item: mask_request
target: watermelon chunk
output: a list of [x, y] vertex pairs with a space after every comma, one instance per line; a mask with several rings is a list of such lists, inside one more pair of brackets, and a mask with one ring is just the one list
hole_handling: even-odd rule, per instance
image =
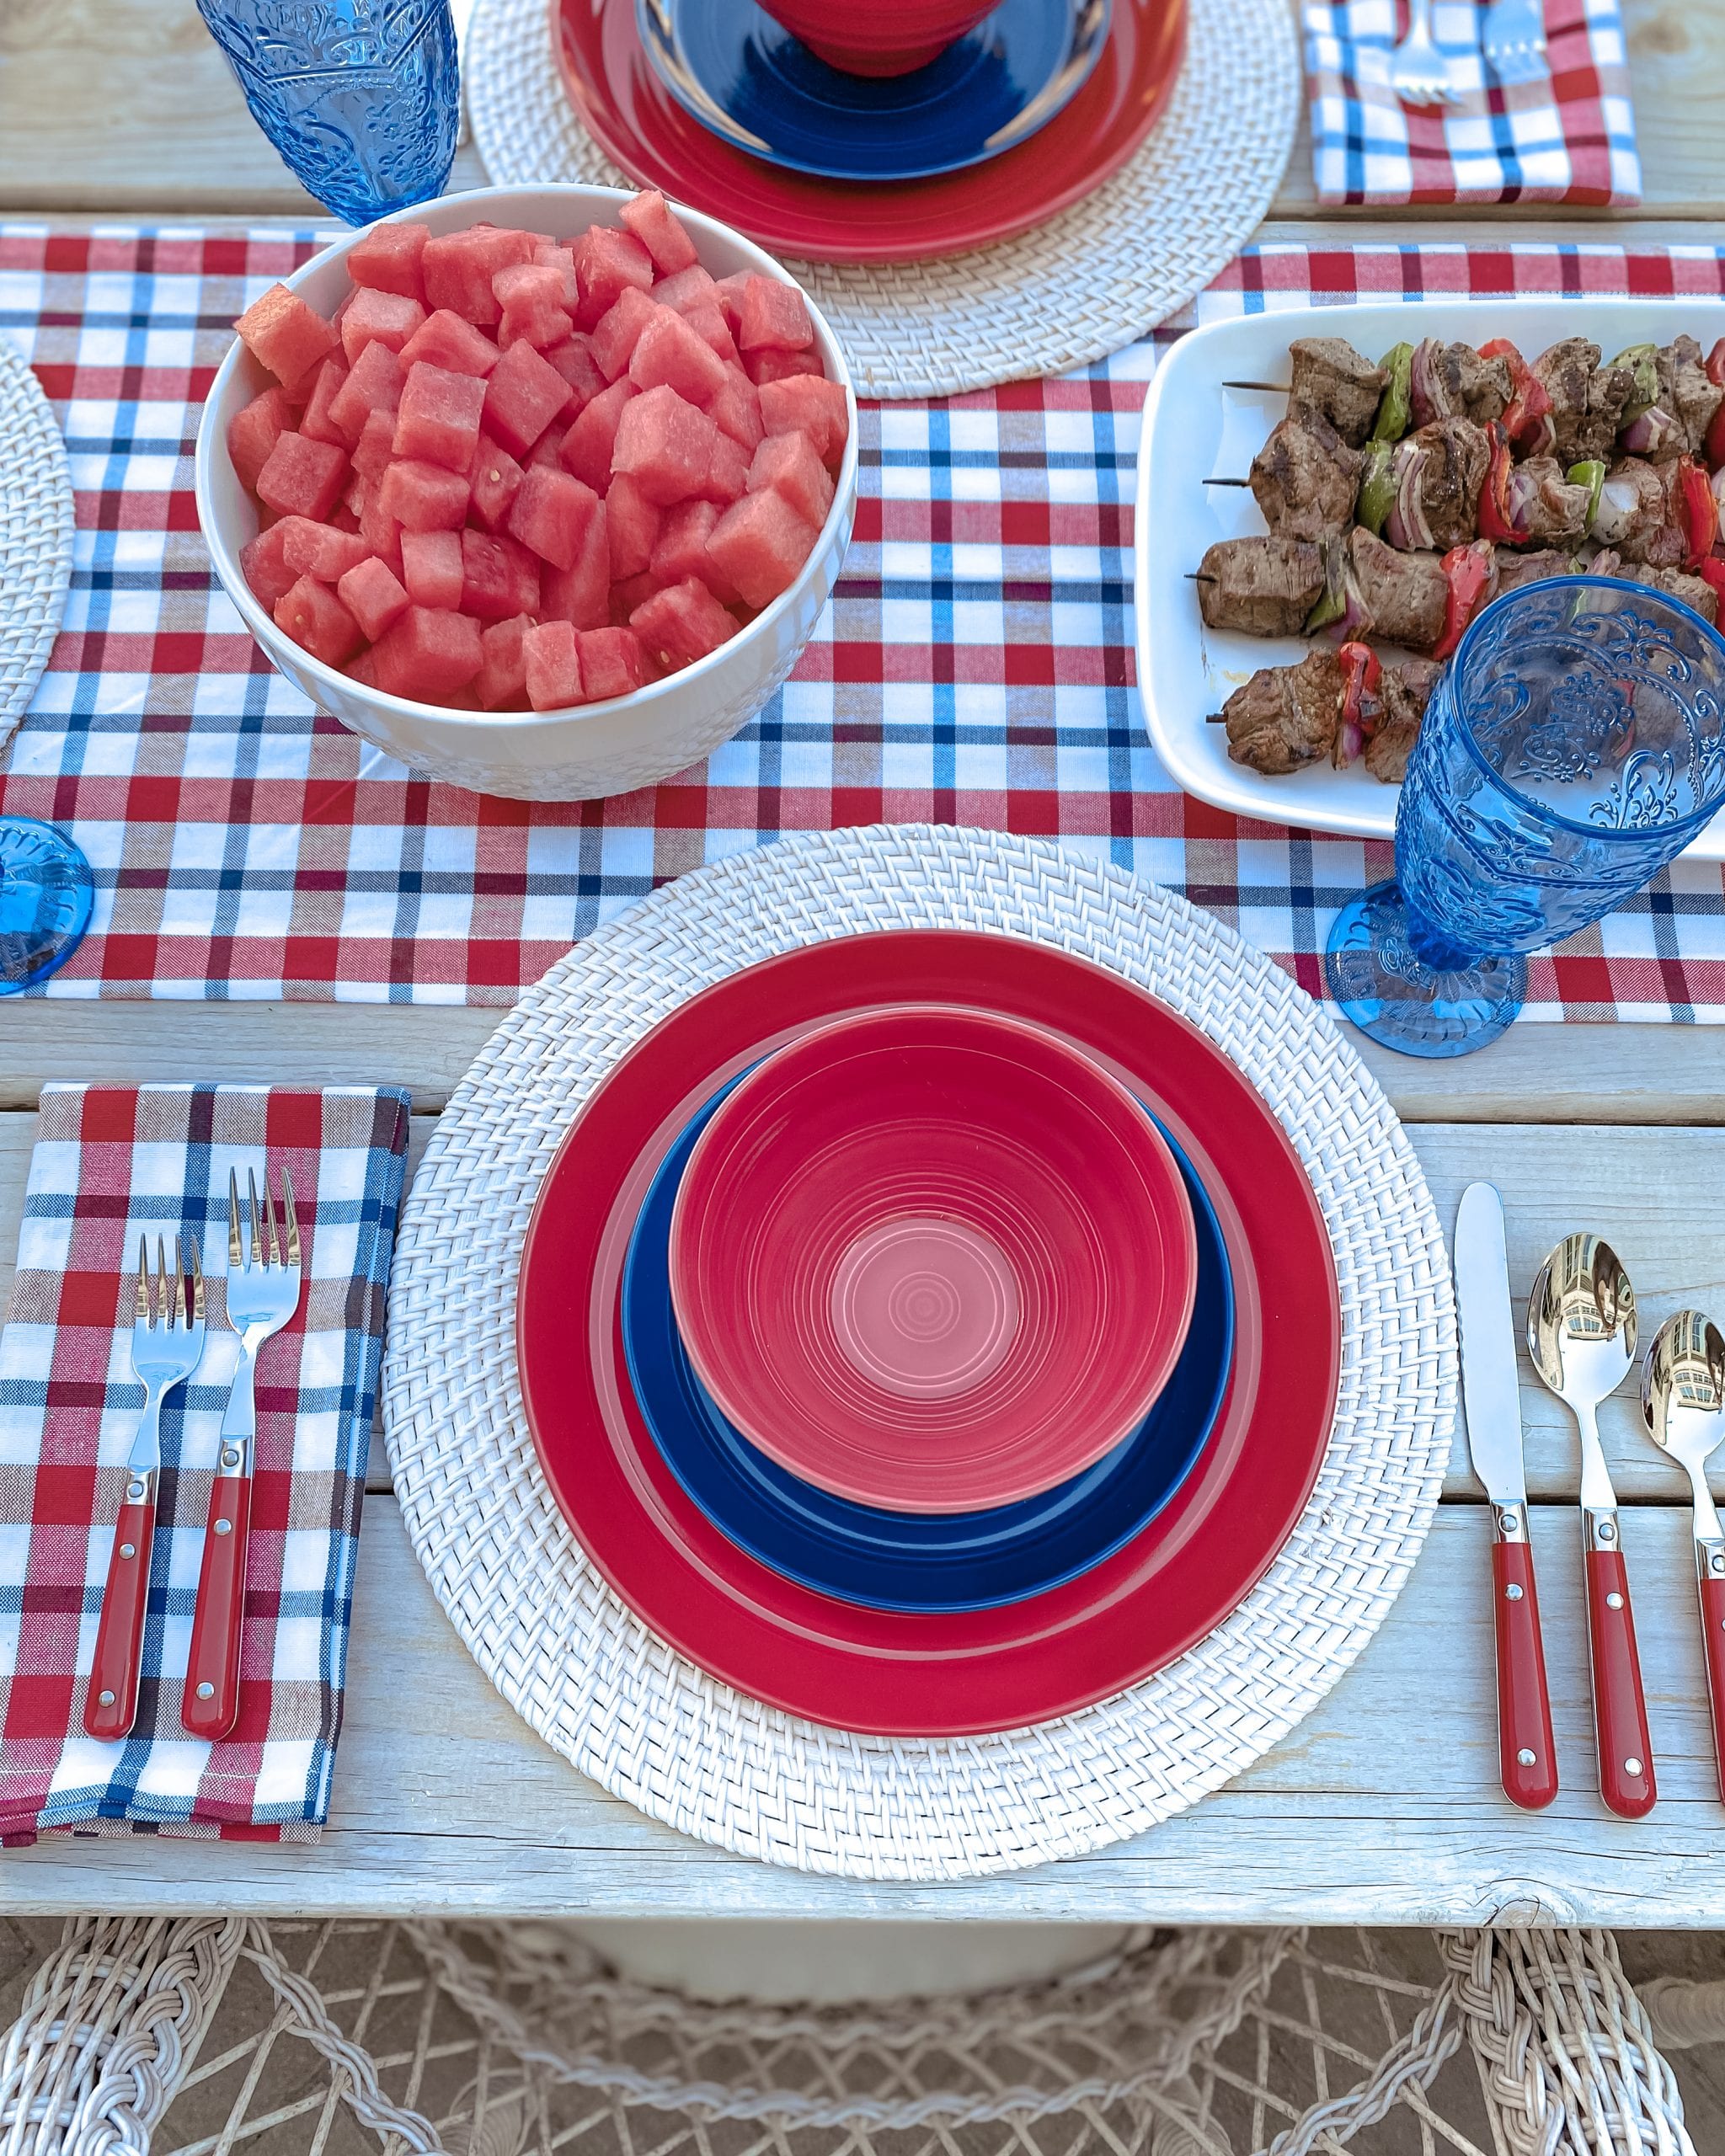
[[275, 529], [280, 533], [283, 564], [297, 577], [307, 575], [327, 584], [336, 584], [343, 574], [367, 558], [370, 552], [362, 537], [350, 535], [328, 524], [318, 524], [301, 516], [285, 517]]
[[725, 511], [708, 540], [708, 557], [752, 608], [762, 608], [792, 584], [810, 554], [818, 536], [816, 527], [792, 508], [774, 489], [745, 495]]
[[274, 384], [238, 411], [229, 424], [227, 443], [232, 464], [243, 485], [253, 489], [278, 436], [294, 424], [294, 408], [282, 387]]
[[402, 538], [403, 581], [410, 601], [418, 607], [454, 610], [461, 607], [464, 584], [463, 534], [452, 531], [404, 531]]
[[430, 237], [430, 227], [420, 222], [378, 224], [361, 234], [349, 248], [344, 264], [355, 286], [407, 296], [423, 304], [425, 296], [422, 268], [423, 250]]
[[583, 532], [574, 561], [567, 568], [547, 568], [542, 579], [538, 611], [542, 618], [566, 620], [579, 629], [606, 625], [610, 618], [610, 557], [606, 505], [601, 501]]
[[597, 492], [604, 493], [611, 479], [615, 442], [622, 411], [638, 394], [633, 382], [625, 376], [597, 395], [585, 407], [563, 435], [558, 450], [561, 461], [569, 470]]
[[617, 300], [592, 330], [590, 341], [593, 358], [607, 382], [615, 381], [627, 372], [636, 342], [655, 316], [664, 312], [649, 296], [633, 286], [626, 287]]
[[393, 458], [394, 410], [381, 407], [368, 414], [352, 454], [354, 472], [368, 479], [377, 480]]
[[647, 653], [668, 671], [692, 663], [735, 635], [739, 624], [701, 580], [692, 577], [678, 584], [659, 590], [633, 611], [628, 624], [639, 638]]
[[758, 387], [795, 376], [819, 371], [819, 357], [812, 347], [793, 351], [769, 347], [745, 355], [744, 366], [749, 379]]
[[[628, 363], [629, 376], [644, 392], [667, 384], [690, 404], [705, 409], [727, 386], [724, 363], [681, 316], [665, 308], [654, 308], [654, 318], [645, 323], [638, 333]], [[595, 350], [604, 328], [595, 334]]]
[[313, 376], [311, 393], [299, 422], [299, 431], [312, 439], [331, 444], [346, 451], [352, 447], [350, 440], [331, 418], [330, 405], [348, 380], [348, 370], [339, 359], [333, 356], [321, 363]]
[[498, 339], [506, 350], [520, 340], [542, 350], [559, 343], [572, 333], [572, 309], [566, 309], [563, 302], [563, 282], [561, 270], [554, 264], [511, 264], [498, 272], [493, 281], [494, 292], [503, 309]]
[[382, 501], [382, 481], [368, 483], [366, 494], [359, 510], [360, 531], [373, 552], [398, 574], [400, 568], [400, 542], [403, 530], [398, 519], [385, 509]]
[[507, 260], [530, 261], [532, 243], [526, 234], [518, 234], [519, 251], [499, 256], [487, 236], [494, 228], [476, 226], [457, 232], [433, 236], [426, 243], [422, 261], [427, 302], [434, 310], [448, 310], [477, 328], [488, 328], [499, 323], [502, 309], [493, 291], [493, 279]]
[[646, 655], [638, 636], [630, 627], [606, 626], [580, 631], [577, 638], [584, 691], [588, 701], [595, 702], [627, 695], [644, 686], [649, 675]]
[[646, 498], [630, 475], [615, 476], [605, 497], [611, 577], [616, 579], [638, 574], [649, 568], [665, 512]]
[[329, 405], [328, 416], [349, 445], [356, 444], [362, 436], [367, 418], [375, 411], [392, 414], [398, 409], [405, 376], [402, 364], [393, 350], [378, 340], [363, 349]]
[[346, 483], [350, 462], [344, 449], [286, 429], [276, 439], [259, 475], [254, 491], [264, 505], [284, 515], [295, 514], [325, 521]]
[[374, 691], [379, 687], [373, 656], [370, 650], [361, 650], [347, 664], [345, 670], [350, 678]]
[[539, 266], [556, 268], [560, 280], [559, 303], [572, 318], [579, 304], [579, 290], [572, 247], [553, 240], [545, 236], [535, 235], [533, 262]]
[[460, 535], [462, 574], [461, 610], [485, 622], [500, 620], [518, 613], [537, 615], [540, 611], [540, 569], [537, 559], [527, 549], [507, 537], [497, 538], [469, 529]]
[[472, 485], [472, 511], [488, 531], [494, 533], [506, 523], [509, 509], [523, 481], [523, 468], [510, 453], [482, 433], [479, 443], [479, 454]]
[[597, 225], [590, 227], [576, 243], [574, 251], [581, 301], [575, 317], [577, 328], [591, 329], [615, 303], [625, 288], [633, 286], [645, 292], [649, 291], [654, 277], [651, 258], [640, 242], [628, 233]]
[[823, 526], [834, 499], [834, 483], [807, 435], [798, 431], [766, 437], [755, 451], [747, 478], [747, 491], [755, 494], [770, 487], [817, 530]]
[[808, 435], [825, 464], [836, 469], [841, 458], [848, 435], [848, 415], [843, 387], [819, 375], [804, 373], [765, 385], [759, 392], [762, 422], [768, 435], [801, 431]]
[[665, 506], [701, 491], [708, 478], [719, 436], [713, 420], [665, 384], [640, 393], [625, 407], [618, 421], [611, 459], [612, 471], [632, 474], [648, 499]]
[[726, 383], [707, 408], [719, 430], [751, 454], [765, 435], [759, 392], [740, 367], [726, 367]]
[[358, 624], [333, 590], [309, 576], [302, 575], [274, 606], [274, 618], [278, 627], [310, 654], [330, 666], [339, 666], [352, 655], [362, 640]]
[[532, 624], [531, 616], [524, 613], [489, 624], [482, 632], [482, 665], [473, 686], [483, 709], [526, 709], [526, 699], [523, 638]]
[[437, 701], [467, 687], [478, 672], [483, 659], [479, 624], [462, 613], [409, 606], [390, 629], [372, 648], [371, 655], [378, 686], [386, 693], [422, 701]]
[[483, 378], [489, 375], [501, 357], [499, 345], [454, 312], [441, 309], [430, 314], [403, 345], [399, 355], [405, 367], [425, 362], [454, 371]]
[[699, 492], [703, 498], [726, 506], [740, 497], [746, 489], [750, 460], [748, 453], [728, 435], [716, 433], [712, 459]]
[[726, 365], [740, 364], [739, 352], [732, 334], [716, 304], [692, 305], [682, 310], [682, 316], [691, 328]]
[[455, 372], [421, 360], [408, 369], [397, 415], [394, 445], [397, 456], [426, 462], [465, 475], [473, 465], [487, 396], [487, 383], [473, 376]]
[[255, 356], [286, 387], [292, 388], [340, 345], [339, 335], [334, 325], [282, 284], [277, 282], [247, 308], [234, 325], [241, 339]]
[[536, 711], [558, 710], [574, 706], [582, 702], [582, 681], [576, 631], [567, 621], [552, 621], [531, 626], [523, 633], [522, 648], [526, 691], [530, 706]]
[[697, 263], [681, 270], [660, 278], [652, 288], [652, 296], [660, 304], [681, 313], [691, 306], [702, 303], [717, 305], [717, 282], [709, 271]]
[[750, 277], [743, 287], [735, 340], [745, 354], [764, 349], [799, 350], [814, 343], [814, 326], [803, 294], [795, 286], [780, 279], [758, 275]]
[[613, 583], [610, 595], [610, 621], [612, 625], [627, 626], [634, 610], [654, 595], [660, 587], [649, 571]]
[[486, 427], [501, 445], [518, 456], [525, 456], [569, 404], [573, 395], [568, 382], [530, 342], [521, 341], [506, 350], [486, 384], [483, 408]]
[[598, 493], [573, 475], [557, 467], [546, 466], [528, 469], [510, 508], [508, 531], [553, 567], [568, 570], [574, 565], [601, 505]]
[[282, 520], [248, 542], [240, 551], [241, 568], [251, 592], [267, 610], [272, 610], [297, 581], [297, 573], [287, 569], [284, 557], [286, 520]]
[[713, 295], [724, 318], [734, 336], [740, 327], [743, 294], [754, 272], [740, 271], [718, 280]]
[[694, 243], [670, 209], [663, 194], [655, 189], [641, 192], [622, 205], [619, 213], [621, 224], [644, 245], [661, 276], [683, 271], [696, 264], [698, 259]]
[[339, 322], [341, 341], [350, 365], [355, 364], [367, 345], [377, 342], [398, 354], [427, 318], [426, 310], [417, 299], [403, 295], [361, 289], [355, 292]]
[[337, 594], [356, 621], [364, 637], [373, 643], [383, 635], [409, 604], [407, 591], [387, 563], [374, 556], [369, 556], [344, 574], [337, 583]]
[[470, 498], [469, 481], [462, 475], [425, 462], [398, 457], [385, 472], [378, 485], [378, 505], [407, 531], [455, 531], [465, 522]]
[[660, 585], [675, 585], [697, 576], [722, 603], [734, 603], [740, 595], [708, 556], [707, 542], [722, 512], [714, 503], [697, 499], [678, 504], [665, 513], [664, 522], [649, 563], [652, 575]]
[[551, 348], [544, 354], [547, 360], [569, 385], [574, 393], [577, 414], [606, 387], [606, 382], [592, 355], [590, 341], [585, 334], [576, 333], [562, 344]]

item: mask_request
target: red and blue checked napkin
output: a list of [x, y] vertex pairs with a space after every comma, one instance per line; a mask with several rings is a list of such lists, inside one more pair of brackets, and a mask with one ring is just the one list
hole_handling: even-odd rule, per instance
[[[384, 1299], [404, 1172], [409, 1097], [395, 1088], [280, 1089], [195, 1085], [46, 1088], [28, 1182], [8, 1320], [0, 1340], [0, 1840], [13, 1846], [56, 1831], [314, 1840], [326, 1816], [342, 1707], [350, 1602], [383, 1329]], [[229, 1169], [264, 1177], [278, 1194], [284, 1167], [292, 1177], [302, 1239], [306, 1286], [294, 1321], [261, 1351], [257, 1382], [258, 1430], [238, 1726], [214, 1747], [181, 1730], [181, 1698], [211, 1476], [237, 1346], [223, 1317]], [[162, 1475], [139, 1710], [131, 1736], [110, 1744], [84, 1734], [83, 1712], [123, 1471], [145, 1396], [131, 1369], [130, 1346], [139, 1236], [196, 1236], [205, 1262], [209, 1323], [202, 1365], [163, 1407]]]
[[1322, 201], [1333, 205], [1466, 204], [1546, 200], [1620, 205], [1639, 201], [1642, 181], [1620, 0], [1543, 0], [1550, 74], [1537, 82], [1503, 87], [1492, 79], [1480, 53], [1485, 0], [1434, 0], [1432, 28], [1461, 98], [1455, 105], [1413, 109], [1400, 103], [1390, 84], [1391, 53], [1407, 28], [1406, 0], [1307, 0], [1303, 10], [1316, 184]]

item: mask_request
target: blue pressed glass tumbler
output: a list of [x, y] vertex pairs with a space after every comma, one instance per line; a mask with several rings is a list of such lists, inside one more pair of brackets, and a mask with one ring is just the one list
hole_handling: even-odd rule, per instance
[[1328, 985], [1347, 1017], [1370, 1038], [1403, 1053], [1434, 1058], [1471, 1052], [1498, 1037], [1520, 1010], [1526, 989], [1525, 955], [1602, 919], [1676, 857], [1725, 804], [1725, 639], [1687, 606], [1653, 590], [1623, 581], [1575, 575], [1522, 586], [1491, 604], [1468, 630], [1434, 694], [1408, 765], [1397, 814], [1395, 880], [1370, 889], [1338, 915], [1325, 957]]
[[459, 120], [458, 63], [449, 0], [199, 0], [200, 11], [233, 70], [254, 119], [309, 194], [351, 224], [360, 224], [440, 194], [453, 163]]
[[80, 848], [55, 827], [30, 818], [0, 815], [0, 996], [19, 993], [44, 981], [71, 957], [85, 934], [92, 915], [93, 884], [89, 863]]

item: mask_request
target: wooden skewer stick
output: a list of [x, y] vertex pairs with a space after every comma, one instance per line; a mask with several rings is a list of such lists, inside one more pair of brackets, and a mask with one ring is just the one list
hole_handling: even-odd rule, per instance
[[1202, 483], [1206, 485], [1218, 485], [1234, 488], [1248, 488], [1252, 482], [1247, 478], [1225, 477], [1211, 477]]
[[1282, 385], [1247, 381], [1243, 382], [1225, 382], [1222, 386], [1229, 388], [1261, 391], [1285, 395], [1291, 394], [1290, 385]]
[[1188, 572], [1184, 574], [1187, 580], [1213, 584], [1218, 580], [1214, 574], [1200, 572]]

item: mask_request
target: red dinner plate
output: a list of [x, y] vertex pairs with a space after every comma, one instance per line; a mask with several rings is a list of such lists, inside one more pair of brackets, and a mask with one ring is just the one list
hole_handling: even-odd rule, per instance
[[1140, 1423], [1175, 1364], [1190, 1322], [1197, 1247], [1189, 1203], [1173, 1156], [1133, 1095], [1093, 1060], [1043, 1029], [973, 1008], [920, 1005], [847, 1017], [780, 1050], [741, 1081], [714, 1113], [692, 1152], [674, 1203], [670, 1245], [670, 1295], [690, 1360], [728, 1418], [791, 1473], [853, 1502], [905, 1512], [953, 1512], [1014, 1503], [1081, 1473]]
[[1039, 225], [1094, 190], [1134, 155], [1161, 115], [1177, 78], [1186, 37], [1186, 0], [1114, 0], [1113, 24], [1092, 73], [1063, 109], [1028, 141], [992, 159], [954, 173], [910, 182], [863, 184], [824, 179], [758, 161], [721, 140], [690, 115], [660, 81], [636, 29], [636, 0], [551, 0], [553, 40], [566, 90], [585, 125], [610, 157], [640, 184], [655, 188], [724, 221], [766, 247], [807, 259], [856, 263], [924, 259], [981, 247]]
[[[1230, 1614], [1267, 1568], [1298, 1520], [1322, 1463], [1333, 1413], [1341, 1350], [1334, 1262], [1317, 1204], [1290, 1142], [1257, 1093], [1205, 1036], [1113, 974], [1048, 947], [1001, 936], [931, 931], [861, 935], [804, 947], [731, 976], [681, 1006], [622, 1059], [585, 1105], [547, 1172], [526, 1236], [518, 1299], [518, 1364], [528, 1420], [551, 1490], [592, 1561], [638, 1617], [693, 1662], [743, 1692], [805, 1718], [861, 1733], [948, 1737], [1044, 1721], [1126, 1689], [1176, 1657]], [[1046, 1027], [1098, 1058], [1166, 1123], [1213, 1197], [1236, 1279], [1238, 1343], [1228, 1401], [1210, 1445], [1172, 1502], [1135, 1539], [1081, 1577], [1030, 1600], [988, 1609], [938, 1614], [874, 1611], [801, 1588], [745, 1555], [697, 1511], [660, 1459], [628, 1387], [619, 1324], [621, 1270], [638, 1208], [659, 1162], [696, 1109], [721, 1085], [788, 1040], [846, 1011], [918, 1001], [970, 1004]]]

